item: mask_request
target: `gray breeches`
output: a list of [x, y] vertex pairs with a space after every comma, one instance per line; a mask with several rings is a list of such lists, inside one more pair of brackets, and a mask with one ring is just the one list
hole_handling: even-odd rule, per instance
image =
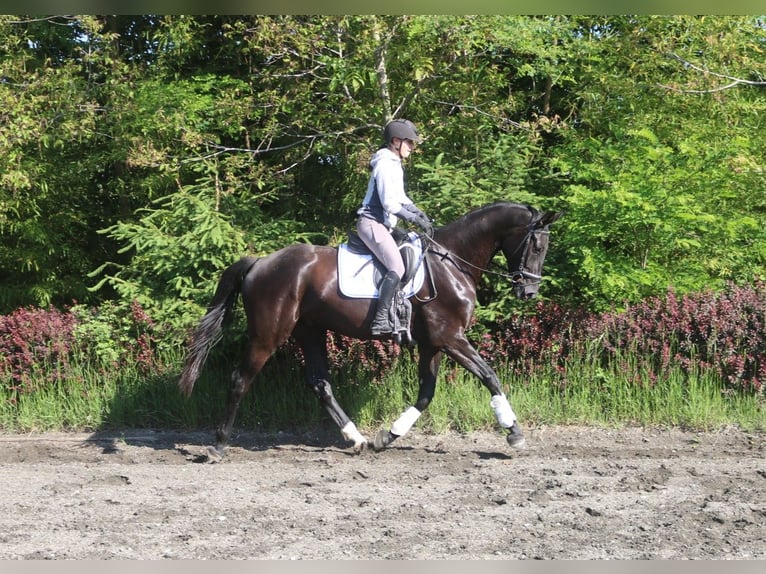
[[401, 278], [404, 274], [405, 269], [403, 261], [395, 241], [388, 229], [382, 224], [366, 217], [359, 217], [357, 221], [357, 231], [361, 239], [389, 271], [395, 271]]

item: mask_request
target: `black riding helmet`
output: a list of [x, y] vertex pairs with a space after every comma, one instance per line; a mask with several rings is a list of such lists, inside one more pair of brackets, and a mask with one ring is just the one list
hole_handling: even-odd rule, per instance
[[411, 140], [416, 143], [422, 143], [422, 139], [419, 135], [415, 124], [408, 120], [404, 119], [396, 119], [389, 122], [385, 127], [383, 133], [383, 138], [386, 145], [387, 145], [391, 142], [392, 138], [398, 138], [404, 140]]

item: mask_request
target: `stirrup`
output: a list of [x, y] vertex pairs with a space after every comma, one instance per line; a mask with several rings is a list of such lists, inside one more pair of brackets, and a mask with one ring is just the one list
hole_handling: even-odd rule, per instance
[[397, 342], [401, 344], [402, 340], [406, 344], [411, 344], [413, 340], [410, 331], [410, 327], [412, 312], [412, 306], [410, 301], [404, 297], [400, 290], [395, 297], [394, 325], [394, 330], [397, 334]]
[[412, 337], [411, 332], [407, 329], [402, 329], [393, 333], [392, 334], [392, 338], [398, 345], [403, 346], [415, 346], [415, 341]]

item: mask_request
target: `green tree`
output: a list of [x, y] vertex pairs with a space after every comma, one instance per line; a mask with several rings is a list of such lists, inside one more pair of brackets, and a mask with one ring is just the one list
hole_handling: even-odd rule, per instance
[[[683, 292], [751, 280], [764, 275], [763, 176], [766, 132], [763, 128], [763, 23], [755, 17], [628, 16], [143, 16], [0, 17], [0, 231], [0, 308], [8, 310], [21, 305], [136, 297], [172, 316], [169, 302], [181, 299], [197, 306], [227, 254], [248, 250], [261, 253], [295, 241], [334, 243], [350, 228], [368, 176], [368, 162], [388, 118], [405, 116], [419, 123], [426, 140], [407, 167], [409, 193], [438, 222], [447, 222], [475, 206], [499, 199], [525, 201], [546, 209], [568, 209], [554, 233], [542, 294], [600, 309], [657, 293], [672, 285]], [[502, 279], [488, 278], [482, 288], [482, 318], [501, 317], [510, 305]], [[188, 265], [191, 258], [200, 258], [198, 270]], [[220, 230], [214, 242], [207, 226]], [[221, 237], [227, 247], [216, 254]]]
[[[569, 279], [566, 285], [574, 299], [601, 309], [657, 294], [672, 286], [681, 292], [723, 287], [726, 281], [748, 281], [764, 276], [764, 231], [758, 222], [764, 211], [762, 184], [764, 140], [762, 127], [763, 90], [734, 87], [720, 91], [721, 78], [700, 68], [743, 78], [762, 77], [766, 69], [758, 56], [764, 39], [760, 23], [755, 18], [651, 17], [623, 17], [583, 21], [583, 37], [588, 39], [574, 101], [576, 129], [566, 131], [564, 141], [554, 147], [552, 166], [562, 177], [564, 200], [569, 209], [566, 233], [562, 239], [568, 259], [558, 267]], [[696, 69], [687, 64], [694, 61], [701, 67]]]
[[54, 17], [40, 20], [2, 16], [0, 22], [0, 104], [4, 118], [0, 125], [0, 280], [3, 284], [0, 300], [0, 309], [8, 310], [24, 304], [62, 303], [73, 298], [87, 301], [88, 295], [82, 278], [105, 253], [96, 247], [95, 232], [100, 224], [99, 210], [102, 206], [99, 187], [104, 168], [107, 137], [97, 128], [104, 110], [99, 98], [99, 88], [82, 68], [84, 48], [80, 40], [89, 22], [73, 18]]
[[[123, 265], [108, 263], [91, 273], [95, 277], [104, 274], [96, 288], [110, 282], [125, 306], [136, 301], [152, 316], [181, 330], [196, 321], [206, 305], [220, 276], [220, 271], [245, 253], [267, 253], [279, 247], [284, 230], [283, 223], [261, 216], [259, 220], [251, 220], [249, 229], [257, 229], [258, 233], [247, 233], [243, 227], [234, 225], [236, 214], [242, 210], [235, 196], [223, 193], [218, 182], [201, 180], [198, 184], [179, 188], [175, 193], [163, 196], [138, 212], [140, 218], [134, 222], [120, 222], [101, 231], [123, 244], [121, 251], [131, 253], [129, 263]], [[247, 213], [252, 216], [254, 212], [250, 208]]]

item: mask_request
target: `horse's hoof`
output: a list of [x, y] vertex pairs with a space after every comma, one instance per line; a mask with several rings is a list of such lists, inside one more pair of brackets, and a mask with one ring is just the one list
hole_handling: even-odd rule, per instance
[[394, 441], [398, 436], [385, 429], [381, 429], [375, 438], [373, 445], [374, 450], [377, 452], [381, 451]]
[[364, 452], [367, 448], [368, 444], [369, 443], [365, 440], [354, 444], [353, 450], [355, 454], [360, 454]]
[[208, 462], [218, 462], [222, 461], [224, 448], [212, 446], [207, 446], [207, 452]]
[[526, 448], [526, 440], [520, 427], [516, 420], [510, 429], [506, 439], [510, 447], [520, 450]]

